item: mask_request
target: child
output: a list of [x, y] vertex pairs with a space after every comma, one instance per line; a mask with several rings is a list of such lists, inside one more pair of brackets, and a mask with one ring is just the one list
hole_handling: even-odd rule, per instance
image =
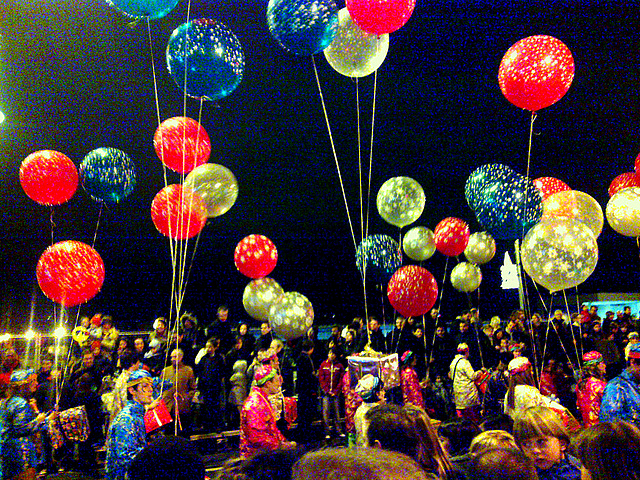
[[528, 408], [517, 414], [514, 420], [514, 436], [519, 446], [526, 455], [533, 460], [540, 480], [577, 480], [581, 478], [581, 464], [577, 459], [566, 453], [570, 440], [568, 432], [559, 416], [550, 408], [537, 406]]
[[247, 360], [237, 360], [233, 366], [233, 373], [230, 379], [231, 388], [228, 401], [232, 405], [236, 407], [238, 413], [237, 418], [234, 412], [233, 416], [232, 425], [239, 425], [240, 416], [244, 402], [247, 397], [248, 388], [247, 369]]
[[337, 356], [334, 348], [330, 348], [327, 358], [320, 366], [318, 373], [318, 380], [323, 393], [322, 400], [322, 413], [326, 439], [330, 438], [330, 425], [333, 421], [336, 433], [341, 437], [345, 436], [340, 426], [339, 415], [341, 388], [345, 369], [343, 365], [337, 361]]
[[401, 360], [402, 364], [401, 377], [401, 381], [404, 405], [411, 404], [424, 409], [424, 403], [420, 384], [415, 369], [417, 362], [416, 358], [412, 351], [408, 350], [403, 353]]

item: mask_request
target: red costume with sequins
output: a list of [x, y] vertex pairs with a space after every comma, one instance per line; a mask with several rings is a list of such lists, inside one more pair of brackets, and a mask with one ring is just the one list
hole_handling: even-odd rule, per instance
[[246, 458], [251, 456], [261, 450], [274, 450], [278, 448], [285, 439], [281, 432], [277, 428], [273, 409], [267, 395], [258, 387], [253, 387], [242, 408], [240, 426], [240, 453], [242, 457]]
[[401, 381], [404, 404], [411, 404], [424, 409], [424, 403], [422, 395], [422, 391], [415, 370], [410, 366], [405, 366], [401, 372]]
[[589, 377], [582, 388], [579, 386], [576, 387], [577, 401], [577, 406], [582, 415], [583, 423], [585, 428], [591, 427], [599, 422], [599, 417], [603, 395], [607, 383], [594, 377]]
[[354, 419], [355, 413], [358, 408], [363, 402], [361, 396], [352, 389], [350, 385], [350, 373], [348, 369], [344, 375], [342, 381], [342, 387], [345, 400], [345, 430], [348, 432], [355, 432], [355, 426]]

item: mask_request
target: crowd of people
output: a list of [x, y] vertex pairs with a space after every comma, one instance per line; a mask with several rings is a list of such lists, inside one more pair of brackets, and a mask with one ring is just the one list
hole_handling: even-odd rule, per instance
[[[106, 477], [110, 480], [124, 479], [137, 456], [164, 437], [239, 430], [241, 459], [227, 465], [221, 474], [252, 478], [251, 468], [271, 468], [272, 462], [287, 461], [294, 478], [316, 478], [303, 467], [307, 461], [319, 468], [357, 468], [350, 450], [372, 449], [397, 452], [388, 462], [415, 462], [419, 478], [495, 478], [500, 467], [513, 474], [512, 478], [579, 478], [581, 469], [595, 478], [605, 478], [602, 462], [588, 458], [604, 441], [619, 442], [618, 455], [640, 454], [640, 364], [639, 321], [628, 309], [600, 317], [595, 306], [569, 316], [558, 309], [549, 320], [517, 310], [505, 322], [496, 316], [483, 323], [475, 308], [452, 320], [442, 318], [436, 308], [421, 319], [397, 317], [388, 333], [376, 317], [333, 326], [330, 337], [321, 341], [315, 326], [302, 338], [286, 342], [274, 335], [267, 321], [261, 324], [259, 337], [251, 334], [249, 322], [233, 323], [226, 306], [219, 307], [215, 321], [200, 327], [194, 315], [184, 313], [174, 329], [161, 317], [155, 320], [151, 335], [121, 336], [110, 316], [98, 314], [80, 321], [68, 351], [43, 354], [38, 365], [28, 365], [9, 342], [2, 346], [0, 418], [0, 479], [33, 478], [65, 468], [98, 475], [97, 449], [106, 448]], [[364, 374], [348, 362], [348, 356], [381, 360], [397, 354], [397, 382], [389, 381], [380, 371]], [[348, 445], [352, 447], [305, 454], [309, 447]], [[629, 461], [627, 478], [640, 478], [637, 462]], [[87, 428], [79, 434], [77, 423]], [[601, 451], [603, 458], [614, 453]], [[370, 465], [361, 468], [388, 468]]]

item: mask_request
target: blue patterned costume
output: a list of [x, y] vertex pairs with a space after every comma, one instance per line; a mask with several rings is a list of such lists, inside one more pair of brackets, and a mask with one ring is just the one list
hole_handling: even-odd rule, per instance
[[604, 391], [599, 418], [601, 422], [613, 421], [617, 419], [626, 421], [634, 424], [640, 428], [640, 384], [638, 384], [629, 370], [625, 369], [620, 375], [609, 382]]
[[133, 400], [129, 400], [125, 407], [119, 412], [109, 430], [109, 437], [106, 462], [106, 480], [124, 480], [128, 469], [134, 457], [147, 445], [147, 441], [144, 420], [145, 409], [143, 405]]
[[0, 403], [0, 479], [11, 479], [28, 468], [36, 468], [38, 463], [38, 457], [35, 444], [31, 436], [44, 426], [46, 426], [46, 422], [36, 423], [36, 413], [23, 397], [14, 396], [9, 399]]

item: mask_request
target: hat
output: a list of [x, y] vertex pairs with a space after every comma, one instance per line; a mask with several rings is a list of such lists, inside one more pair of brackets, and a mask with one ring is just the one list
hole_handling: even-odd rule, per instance
[[508, 371], [510, 375], [524, 372], [531, 367], [531, 363], [527, 357], [520, 356], [515, 358], [509, 362], [508, 367]]
[[260, 366], [256, 369], [254, 377], [257, 385], [262, 386], [272, 379], [276, 377], [276, 370], [268, 364]]
[[593, 366], [598, 364], [602, 362], [603, 360], [603, 355], [596, 351], [591, 351], [584, 354], [582, 359], [583, 361], [584, 366]]
[[457, 347], [457, 352], [459, 353], [468, 352], [469, 350], [469, 346], [465, 343], [460, 343]]
[[95, 314], [91, 319], [91, 325], [97, 327], [101, 325], [102, 315], [100, 314]]
[[153, 383], [153, 379], [148, 371], [142, 369], [138, 369], [131, 373], [127, 382], [127, 388], [136, 386], [138, 384], [147, 382], [151, 384]]
[[380, 383], [380, 379], [370, 374], [366, 374], [359, 380], [355, 388], [355, 392], [359, 394], [365, 402], [374, 399], [374, 394], [376, 390]]
[[10, 380], [11, 384], [24, 384], [29, 381], [31, 376], [35, 374], [34, 370], [30, 368], [25, 368], [27, 369], [22, 369], [14, 370], [11, 375]]
[[267, 364], [271, 362], [277, 355], [276, 352], [274, 348], [270, 348], [264, 351], [259, 351], [257, 357], [258, 357], [258, 361], [263, 364]]
[[640, 338], [640, 334], [638, 332], [634, 331], [628, 334], [628, 339], [630, 340], [634, 338]]
[[412, 351], [408, 350], [404, 352], [401, 357], [402, 364], [405, 365], [410, 363], [414, 357], [414, 355]]
[[639, 359], [640, 359], [640, 343], [636, 343], [634, 344], [628, 344], [629, 350], [628, 358]]

